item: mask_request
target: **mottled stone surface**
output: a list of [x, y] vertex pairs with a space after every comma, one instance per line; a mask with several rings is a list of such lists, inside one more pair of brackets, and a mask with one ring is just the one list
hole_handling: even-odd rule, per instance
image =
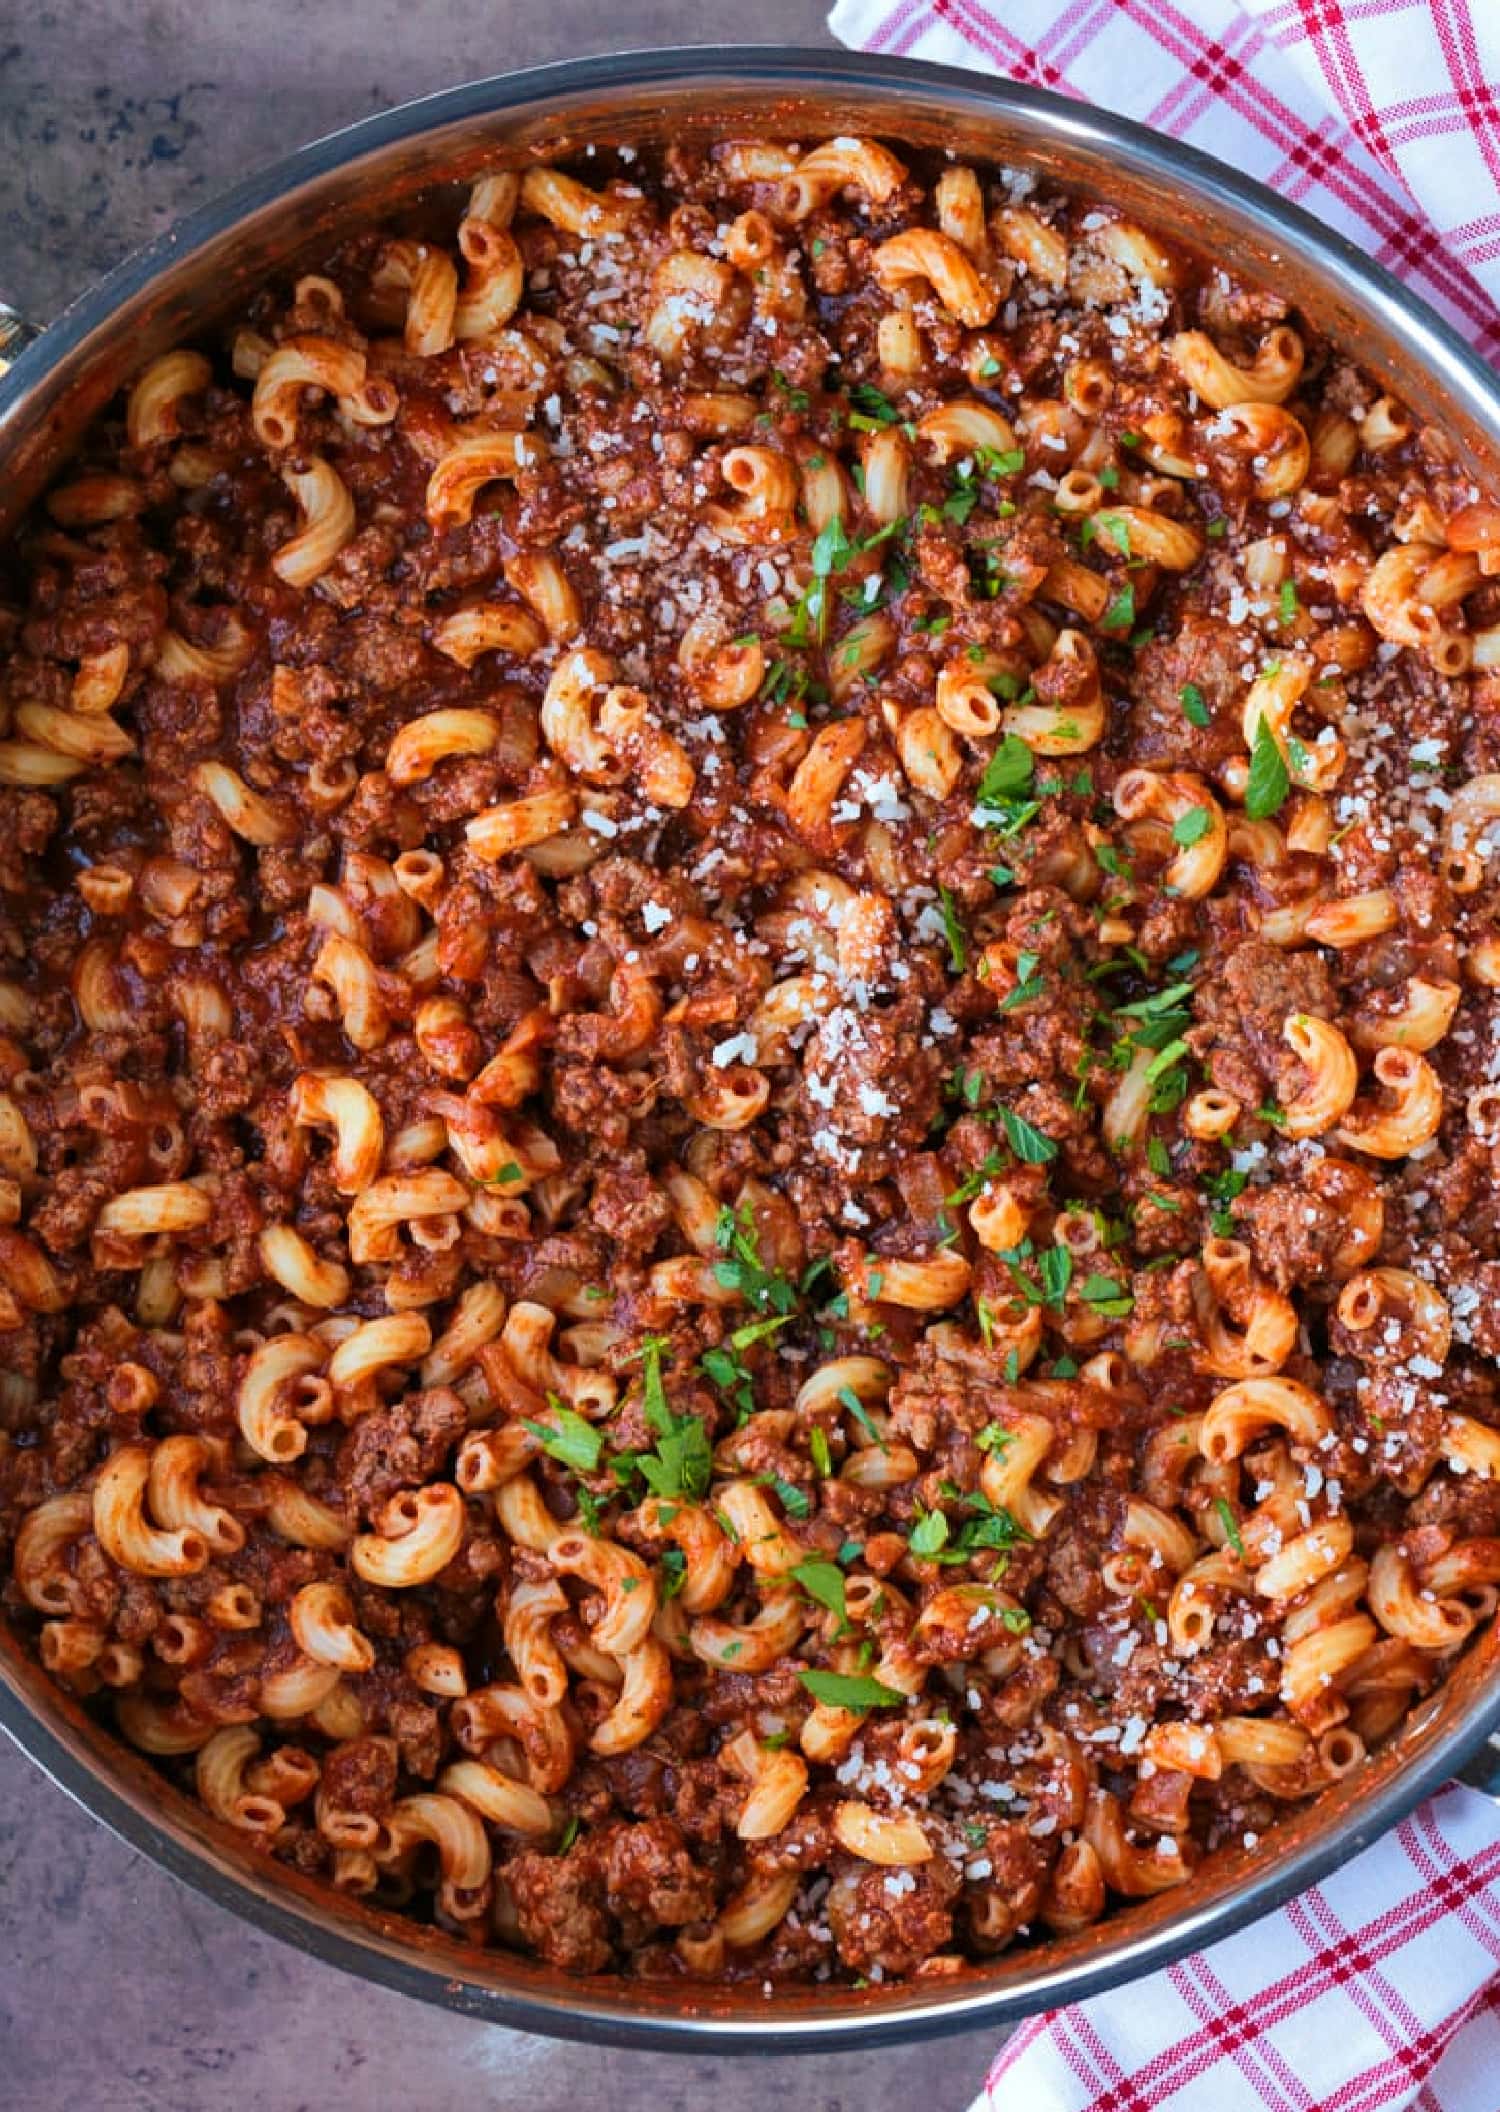
[[971, 2033], [935, 2044], [829, 2056], [723, 2060], [582, 2048], [485, 2026], [361, 1983], [252, 1930], [176, 1883], [95, 1825], [0, 1737], [0, 2105], [7, 2112], [323, 2112], [382, 2112], [407, 2104], [423, 2112], [579, 2112], [760, 2112], [785, 2103], [810, 2112], [962, 2112], [980, 2081], [995, 2035]]
[[820, 0], [546, 0], [257, 0], [64, 0], [55, 6], [0, 0], [0, 294], [44, 320], [127, 250], [238, 177], [288, 149], [386, 106], [472, 78], [592, 52], [733, 40], [784, 45], [830, 44]]
[[[257, 1934], [176, 1884], [97, 1827], [0, 1740], [0, 2108], [69, 2112], [347, 2112], [408, 2102], [430, 2112], [487, 2105], [570, 2112], [583, 2100], [616, 2112], [751, 2112], [787, 2100], [810, 2112], [889, 2112], [919, 2104], [940, 2112], [965, 2106], [983, 2070], [991, 2034], [861, 2055], [754, 2061], [588, 2051], [479, 2025], [361, 1984]], [[126, 250], [261, 161], [372, 110], [465, 78], [590, 51], [730, 38], [787, 43], [828, 42], [815, 0], [761, 0], [753, 9], [718, 0], [354, 0], [70, 0], [51, 8], [0, 0], [0, 292], [43, 320]]]

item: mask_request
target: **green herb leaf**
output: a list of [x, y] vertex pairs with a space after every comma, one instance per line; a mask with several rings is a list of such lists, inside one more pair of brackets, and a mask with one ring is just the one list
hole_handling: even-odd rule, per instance
[[1024, 1164], [1045, 1164], [1057, 1157], [1058, 1147], [1056, 1142], [1010, 1109], [1003, 1107], [999, 1110], [999, 1118], [1007, 1140], [1016, 1157]]
[[1194, 807], [1179, 815], [1173, 823], [1171, 832], [1174, 842], [1186, 848], [1198, 843], [1211, 827], [1211, 817], [1208, 808]]
[[963, 928], [953, 896], [948, 888], [940, 885], [939, 892], [944, 925], [953, 972], [962, 974], [965, 969], [967, 960], [966, 942]]
[[1226, 1499], [1220, 1497], [1215, 1500], [1215, 1508], [1225, 1532], [1229, 1545], [1242, 1560], [1246, 1553], [1245, 1547], [1235, 1515]]
[[889, 426], [901, 422], [901, 414], [882, 391], [870, 383], [860, 382], [851, 386], [847, 392], [849, 402], [860, 416], [871, 421], [877, 426]]
[[1103, 511], [1094, 516], [1098, 533], [1106, 537], [1124, 557], [1128, 557], [1132, 554], [1128, 522], [1119, 514]]
[[999, 1152], [990, 1152], [978, 1167], [974, 1168], [944, 1200], [947, 1205], [956, 1206], [971, 1200], [980, 1194], [990, 1181], [1004, 1170], [1004, 1162]]
[[1278, 744], [1264, 718], [1259, 718], [1257, 723], [1252, 749], [1249, 775], [1245, 797], [1245, 813], [1252, 819], [1269, 818], [1277, 813], [1288, 796], [1290, 782], [1286, 764]]
[[1180, 1062], [1181, 1058], [1189, 1053], [1189, 1046], [1185, 1039], [1178, 1037], [1167, 1043], [1155, 1056], [1147, 1067], [1145, 1075], [1148, 1082], [1154, 1083]]
[[804, 1520], [811, 1515], [812, 1507], [811, 1501], [806, 1492], [796, 1485], [777, 1475], [769, 1473], [756, 1478], [758, 1483], [773, 1488], [790, 1518]]
[[1028, 791], [1034, 778], [1035, 760], [1032, 750], [1016, 735], [1007, 735], [989, 757], [975, 794], [976, 806], [1004, 810], [1008, 804]]
[[554, 1404], [555, 1426], [527, 1420], [523, 1420], [523, 1427], [538, 1438], [545, 1453], [579, 1475], [597, 1471], [603, 1444], [602, 1434], [573, 1410], [559, 1402]]
[[712, 1448], [704, 1425], [696, 1416], [677, 1416], [669, 1407], [662, 1375], [662, 1354], [666, 1345], [662, 1337], [648, 1337], [641, 1347], [643, 1409], [648, 1425], [660, 1440], [654, 1452], [624, 1455], [632, 1460], [654, 1495], [665, 1498], [681, 1497], [696, 1498], [707, 1492], [712, 1472]]
[[883, 1451], [887, 1449], [883, 1439], [869, 1412], [852, 1387], [846, 1384], [840, 1387], [837, 1396], [840, 1403], [850, 1414], [872, 1444]]
[[814, 1600], [835, 1614], [842, 1623], [847, 1620], [844, 1573], [833, 1563], [820, 1560], [808, 1560], [794, 1566], [789, 1573]]
[[1068, 1288], [1073, 1276], [1074, 1263], [1071, 1251], [1061, 1244], [1042, 1250], [1037, 1260], [1045, 1304], [1059, 1309], [1063, 1306]]
[[767, 1267], [760, 1254], [758, 1233], [751, 1207], [746, 1202], [737, 1209], [721, 1208], [715, 1227], [716, 1244], [727, 1258], [715, 1264], [715, 1279], [727, 1288], [735, 1289], [760, 1311], [789, 1317], [797, 1303], [797, 1290], [789, 1280]]
[[949, 1521], [941, 1510], [918, 1513], [918, 1518], [908, 1538], [909, 1551], [918, 1558], [929, 1559], [936, 1556], [946, 1545], [949, 1537]]
[[828, 1706], [857, 1711], [878, 1707], [898, 1706], [907, 1699], [905, 1695], [874, 1678], [810, 1669], [799, 1674], [799, 1680], [818, 1702]]
[[1134, 1303], [1132, 1295], [1120, 1281], [1101, 1273], [1093, 1273], [1084, 1281], [1079, 1290], [1079, 1296], [1103, 1317], [1124, 1317], [1133, 1310]]
[[1211, 715], [1200, 689], [1194, 683], [1186, 683], [1178, 693], [1184, 716], [1191, 725], [1201, 729], [1210, 725]]

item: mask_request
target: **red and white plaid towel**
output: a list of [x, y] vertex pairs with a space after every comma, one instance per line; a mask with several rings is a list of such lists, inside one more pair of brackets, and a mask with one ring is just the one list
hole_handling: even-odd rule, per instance
[[[1500, 0], [920, 0], [837, 0], [829, 26], [849, 46], [999, 72], [1123, 112], [1232, 163], [1351, 237], [1443, 312], [1482, 354], [1500, 359]], [[1381, 1842], [1277, 1914], [1145, 1982], [1031, 2021], [1001, 2048], [975, 2112], [1500, 2112], [1500, 1816], [1484, 1795], [1451, 1785]]]
[[1500, 1816], [1487, 1796], [1450, 1784], [1387, 1837], [1274, 1915], [1145, 1981], [1028, 2022], [1002, 2046], [973, 2112], [1407, 2112], [1496, 2112], [1500, 2105]]
[[1216, 155], [1347, 235], [1446, 315], [1482, 355], [1500, 359], [1500, 0], [837, 0], [829, 27], [851, 47], [1001, 73], [1121, 112]]

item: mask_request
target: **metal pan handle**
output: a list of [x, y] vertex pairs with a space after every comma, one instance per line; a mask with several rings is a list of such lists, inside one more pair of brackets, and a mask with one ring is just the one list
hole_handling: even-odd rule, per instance
[[0, 375], [4, 374], [23, 350], [41, 334], [40, 327], [27, 320], [20, 312], [4, 301], [0, 299]]

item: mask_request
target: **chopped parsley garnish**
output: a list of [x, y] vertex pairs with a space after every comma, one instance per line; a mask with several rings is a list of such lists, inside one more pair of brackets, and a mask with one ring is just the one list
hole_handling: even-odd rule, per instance
[[783, 1315], [751, 1323], [734, 1331], [724, 1345], [706, 1351], [700, 1360], [700, 1370], [728, 1396], [742, 1416], [748, 1416], [754, 1409], [753, 1377], [742, 1361], [740, 1353], [757, 1342], [773, 1335], [786, 1325], [791, 1315]]
[[1180, 981], [1149, 997], [1121, 1002], [1116, 1008], [1116, 1017], [1127, 1022], [1126, 1031], [1113, 1047], [1112, 1060], [1121, 1069], [1127, 1068], [1140, 1050], [1154, 1052], [1145, 1076], [1154, 1089], [1149, 1104], [1151, 1113], [1164, 1113], [1179, 1105], [1187, 1090], [1187, 1074], [1182, 1060], [1191, 1053], [1183, 1032], [1191, 1023], [1190, 999], [1193, 987], [1189, 981]]
[[714, 1277], [724, 1287], [736, 1290], [760, 1311], [789, 1316], [797, 1304], [797, 1288], [786, 1278], [766, 1266], [760, 1254], [758, 1235], [751, 1206], [743, 1202], [736, 1211], [726, 1206], [719, 1211], [715, 1231], [716, 1243], [725, 1258], [715, 1264]]
[[1215, 1508], [1226, 1535], [1229, 1545], [1240, 1558], [1244, 1559], [1246, 1551], [1237, 1520], [1234, 1513], [1226, 1499], [1220, 1497], [1215, 1500]]
[[999, 1152], [990, 1152], [978, 1167], [974, 1168], [944, 1200], [947, 1205], [954, 1206], [967, 1202], [978, 1196], [991, 1180], [1004, 1170], [1004, 1162]]
[[998, 1111], [1000, 1122], [1008, 1143], [1018, 1160], [1024, 1164], [1045, 1164], [1057, 1157], [1058, 1147], [1053, 1139], [1007, 1107], [1001, 1107]]
[[984, 1097], [985, 1079], [983, 1071], [977, 1068], [967, 1072], [960, 1066], [945, 1086], [945, 1093], [952, 1098], [960, 1098], [969, 1109], [977, 1109]]
[[662, 1498], [680, 1497], [694, 1499], [706, 1494], [712, 1474], [712, 1450], [705, 1426], [698, 1417], [675, 1415], [668, 1402], [662, 1376], [662, 1354], [666, 1345], [662, 1337], [647, 1337], [638, 1353], [642, 1366], [643, 1409], [648, 1426], [659, 1440], [654, 1452], [622, 1455], [637, 1469], [653, 1493]]
[[1043, 995], [1046, 987], [1045, 978], [1036, 974], [1040, 959], [1036, 953], [1024, 951], [1018, 954], [1016, 965], [1017, 984], [997, 1007], [998, 1012], [1004, 1013], [1020, 1009]]
[[[1222, 1206], [1226, 1206], [1242, 1193], [1248, 1184], [1249, 1173], [1232, 1167], [1204, 1179], [1202, 1185], [1206, 1193]], [[1237, 1229], [1235, 1220], [1227, 1207], [1220, 1207], [1211, 1214], [1211, 1228], [1215, 1236], [1223, 1238], [1232, 1237]]]
[[1133, 875], [1133, 865], [1129, 857], [1112, 845], [1101, 843], [1094, 847], [1095, 860], [1101, 869], [1113, 877], [1130, 879]]
[[582, 1417], [559, 1400], [548, 1399], [555, 1421], [552, 1425], [523, 1419], [523, 1427], [538, 1439], [546, 1455], [571, 1469], [576, 1474], [593, 1473], [598, 1467], [603, 1445], [602, 1434]]
[[1179, 692], [1179, 698], [1184, 716], [1190, 724], [1197, 728], [1206, 728], [1210, 723], [1210, 712], [1200, 689], [1191, 682], [1183, 685]]
[[[936, 1527], [930, 1527], [930, 1538], [935, 1543], [923, 1558], [949, 1565], [961, 1564], [982, 1553], [995, 1553], [1005, 1558], [1018, 1542], [1028, 1537], [1007, 1509], [994, 1507], [980, 1491], [965, 1492], [949, 1479], [940, 1483], [940, 1492], [946, 1501], [963, 1507], [971, 1513], [954, 1534], [950, 1522], [943, 1513], [925, 1513], [925, 1519], [942, 1519], [941, 1538]], [[914, 1534], [908, 1541], [916, 1553]]]
[[1118, 1280], [1102, 1273], [1093, 1273], [1079, 1287], [1079, 1297], [1102, 1317], [1125, 1317], [1133, 1310], [1134, 1300], [1127, 1287]]
[[939, 893], [944, 926], [953, 971], [960, 974], [964, 972], [967, 961], [967, 949], [964, 931], [953, 895], [946, 886], [939, 886]]
[[1211, 826], [1211, 818], [1208, 808], [1194, 807], [1179, 815], [1173, 823], [1171, 833], [1174, 842], [1185, 848], [1191, 847], [1202, 839]]
[[1030, 796], [1034, 785], [1035, 759], [1031, 749], [1015, 735], [1006, 735], [989, 757], [975, 794], [977, 817], [983, 825], [1008, 836], [1017, 834], [1039, 811], [1039, 803]]
[[1245, 796], [1245, 813], [1252, 819], [1270, 818], [1278, 812], [1286, 799], [1290, 788], [1289, 774], [1279, 746], [1263, 716], [1257, 722], [1251, 756], [1249, 776]]
[[794, 1566], [789, 1573], [815, 1601], [836, 1615], [841, 1624], [847, 1621], [845, 1576], [835, 1563], [822, 1560], [809, 1559]]
[[815, 641], [820, 644], [826, 639], [829, 605], [827, 581], [845, 569], [865, 546], [849, 538], [839, 517], [835, 515], [819, 532], [813, 542], [810, 559], [813, 580], [798, 601], [785, 635], [787, 644], [801, 648]]
[[810, 1669], [798, 1675], [801, 1684], [822, 1704], [856, 1711], [879, 1707], [897, 1706], [905, 1702], [907, 1696], [872, 1677], [851, 1675]]
[[949, 1536], [949, 1521], [941, 1510], [919, 1513], [908, 1539], [908, 1546], [912, 1555], [920, 1559], [934, 1559], [947, 1544]]
[[803, 1521], [811, 1515], [812, 1506], [810, 1498], [800, 1487], [774, 1474], [768, 1473], [755, 1478], [755, 1485], [767, 1486], [773, 1489], [790, 1517]]
[[1289, 579], [1282, 583], [1279, 594], [1279, 616], [1282, 626], [1289, 626], [1294, 622], [1299, 611], [1299, 603], [1297, 591], [1294, 581]]
[[1097, 534], [1105, 537], [1120, 554], [1128, 558], [1132, 555], [1129, 525], [1122, 515], [1106, 511], [1102, 511], [1096, 515], [1087, 517], [1087, 524], [1092, 524]]
[[902, 415], [883, 392], [872, 384], [861, 382], [851, 386], [846, 394], [854, 412], [848, 421], [854, 430], [876, 430], [901, 423]]
[[[887, 1449], [879, 1431], [863, 1402], [850, 1386], [846, 1385], [839, 1388], [837, 1397], [840, 1403], [851, 1415], [872, 1444], [883, 1451]], [[872, 1278], [872, 1283], [879, 1280]]]
[[827, 692], [823, 685], [813, 681], [806, 666], [778, 659], [771, 662], [761, 688], [761, 697], [774, 704], [789, 703], [797, 706], [805, 698], [818, 703], [827, 701]]
[[1127, 582], [1108, 604], [1100, 620], [1100, 629], [1107, 630], [1130, 632], [1136, 621], [1136, 610], [1133, 584]]
[[[1003, 1262], [1019, 1295], [1028, 1306], [1053, 1306], [1061, 1310], [1074, 1270], [1071, 1251], [1059, 1244], [1038, 1251], [1033, 1241], [1027, 1236], [1018, 1245], [1000, 1250], [998, 1258]], [[1037, 1262], [1037, 1277], [1032, 1277], [1029, 1266], [1032, 1261]]]

